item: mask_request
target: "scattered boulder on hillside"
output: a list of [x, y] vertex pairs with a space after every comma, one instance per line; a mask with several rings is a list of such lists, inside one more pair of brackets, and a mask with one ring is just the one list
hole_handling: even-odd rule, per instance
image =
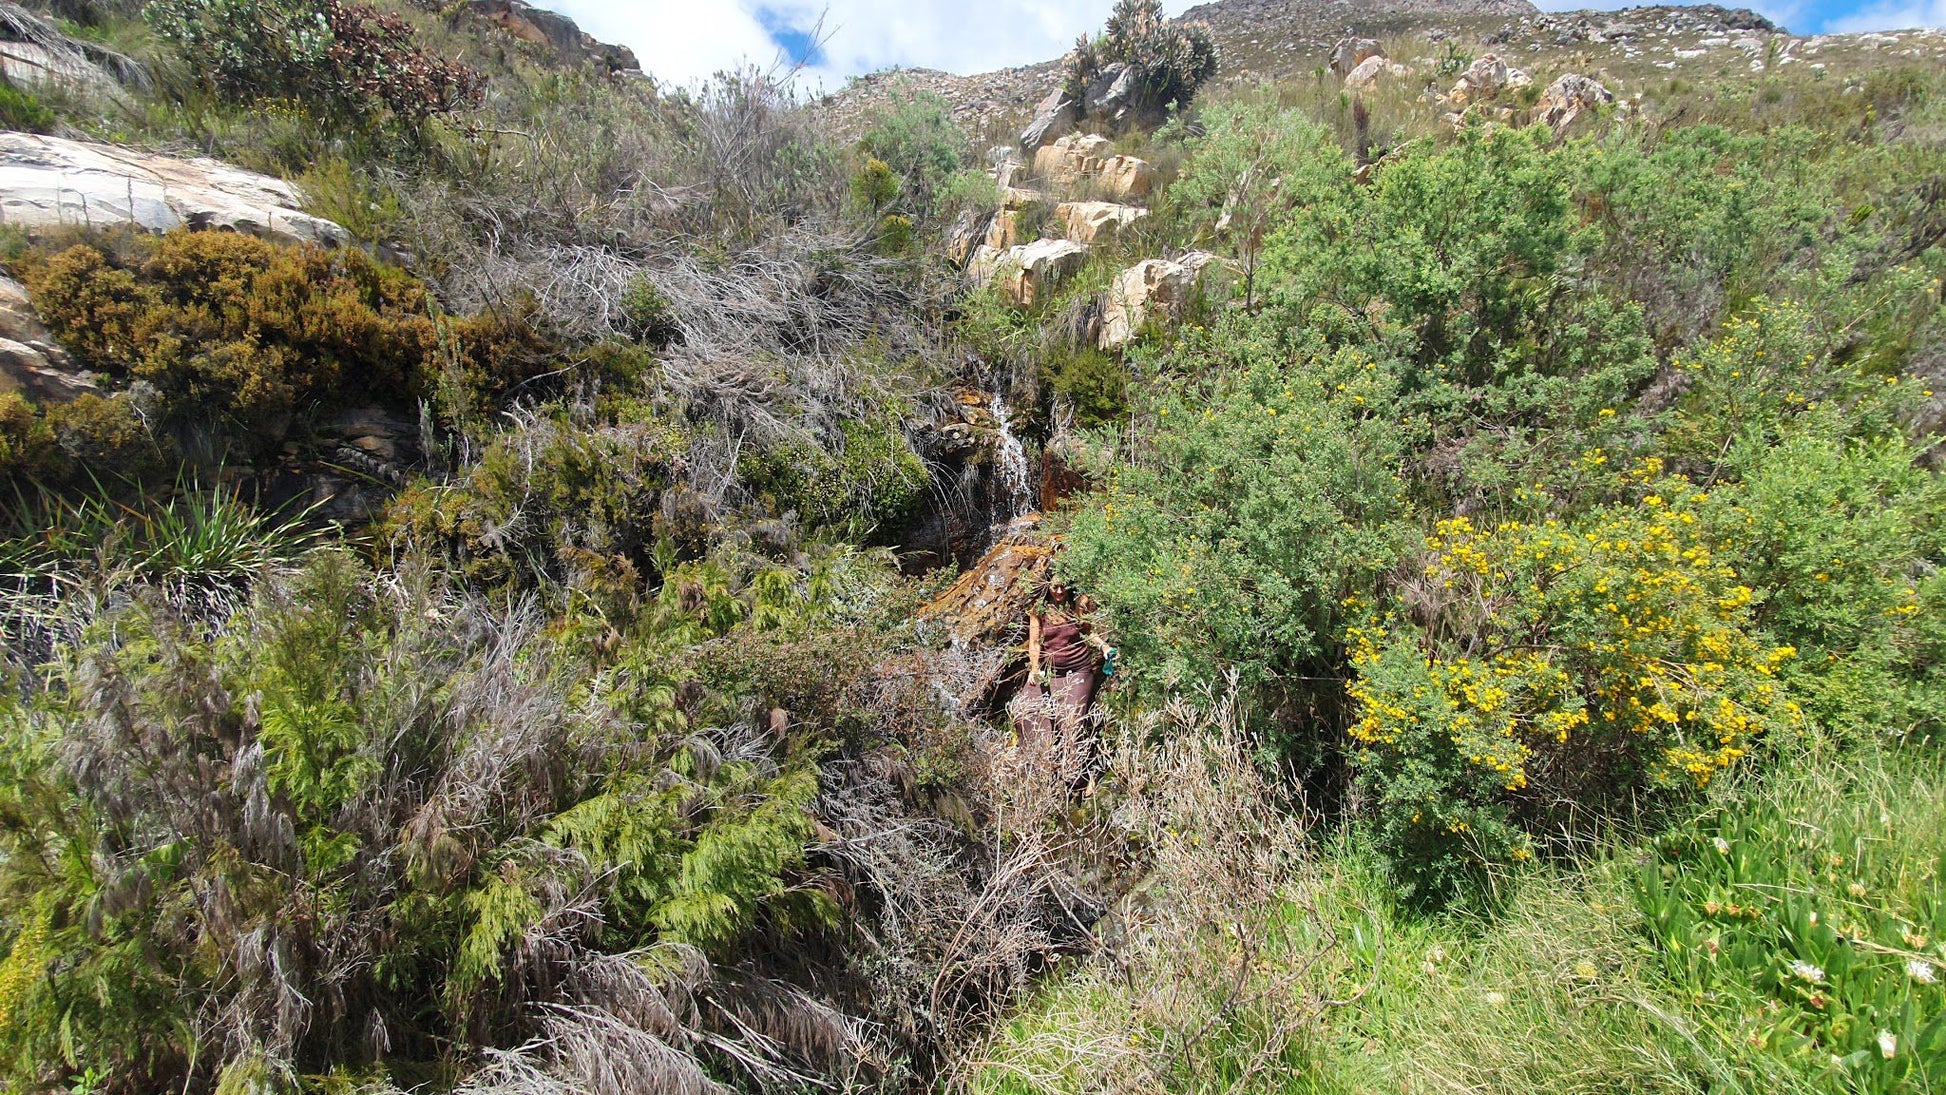
[[1519, 69], [1511, 67], [1495, 54], [1489, 53], [1477, 58], [1461, 76], [1447, 96], [1447, 101], [1456, 108], [1492, 99], [1502, 92], [1530, 86], [1533, 82], [1531, 76]]
[[1090, 245], [1104, 244], [1110, 241], [1124, 228], [1149, 215], [1148, 209], [1105, 201], [1064, 202], [1055, 208], [1055, 218], [1062, 225], [1064, 237], [1073, 242]]
[[1583, 113], [1615, 101], [1615, 96], [1602, 84], [1586, 76], [1575, 73], [1567, 73], [1556, 79], [1543, 93], [1537, 108], [1537, 118], [1558, 131], [1567, 128]]
[[1175, 260], [1153, 259], [1145, 260], [1119, 274], [1110, 289], [1104, 305], [1098, 345], [1102, 350], [1112, 352], [1124, 349], [1152, 322], [1178, 318], [1205, 271], [1222, 260], [1210, 253], [1197, 251], [1186, 254]]
[[969, 267], [970, 278], [975, 285], [993, 284], [1004, 297], [1016, 306], [1027, 307], [1080, 270], [1089, 251], [1088, 246], [1065, 240], [1044, 239], [1012, 247], [1005, 250], [983, 247], [976, 253]]
[[1145, 199], [1153, 193], [1159, 177], [1157, 170], [1153, 165], [1137, 157], [1118, 155], [1104, 161], [1096, 178], [1096, 190], [1105, 198], [1122, 203]]
[[1328, 67], [1333, 74], [1345, 79], [1367, 62], [1375, 58], [1383, 62], [1386, 56], [1380, 44], [1375, 39], [1347, 37], [1339, 40], [1332, 49]]
[[350, 240], [349, 233], [334, 222], [302, 212], [303, 199], [292, 184], [208, 158], [182, 159], [111, 145], [19, 133], [0, 133], [0, 223], [28, 229], [76, 225], [99, 229], [127, 225], [158, 233], [181, 227], [234, 230], [285, 243], [306, 242], [339, 247]]
[[1034, 173], [1053, 187], [1075, 190], [1101, 172], [1104, 162], [1112, 155], [1113, 143], [1106, 137], [1090, 134], [1074, 134], [1062, 137], [1037, 152], [1034, 161]]
[[1081, 120], [1080, 104], [1062, 88], [1055, 88], [1036, 107], [1034, 118], [1022, 133], [1020, 142], [1022, 149], [1035, 154], [1049, 143], [1065, 136]]
[[84, 393], [96, 391], [98, 386], [87, 372], [77, 369], [67, 351], [61, 346], [39, 318], [26, 287], [10, 277], [0, 276], [0, 393], [18, 393], [43, 403], [65, 403]]
[[593, 65], [611, 74], [641, 74], [640, 64], [633, 52], [625, 47], [601, 42], [585, 32], [568, 16], [519, 0], [466, 0], [465, 11], [488, 22], [503, 32], [540, 48], [551, 55], [555, 63], [565, 65]]
[[1345, 87], [1350, 90], [1366, 90], [1376, 86], [1381, 77], [1395, 78], [1409, 76], [1412, 71], [1408, 66], [1390, 61], [1381, 56], [1374, 56], [1359, 64], [1345, 77]]

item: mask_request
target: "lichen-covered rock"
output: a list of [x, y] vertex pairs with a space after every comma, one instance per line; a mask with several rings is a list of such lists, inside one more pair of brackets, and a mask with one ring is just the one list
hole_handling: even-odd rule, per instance
[[1385, 56], [1383, 49], [1375, 39], [1347, 37], [1341, 39], [1334, 45], [1329, 62], [1330, 71], [1341, 78], [1346, 78], [1370, 59], [1378, 57], [1382, 61]]
[[1567, 128], [1583, 113], [1615, 101], [1615, 96], [1602, 84], [1586, 76], [1575, 73], [1567, 73], [1556, 79], [1543, 93], [1537, 108], [1537, 118], [1557, 131]]
[[1117, 276], [1104, 303], [1098, 345], [1102, 350], [1112, 352], [1124, 349], [1153, 321], [1178, 318], [1205, 271], [1222, 260], [1207, 252], [1190, 252], [1175, 260], [1149, 259], [1135, 265]]
[[1055, 208], [1055, 217], [1062, 227], [1065, 238], [1076, 243], [1095, 245], [1108, 243], [1124, 228], [1149, 215], [1148, 209], [1104, 201], [1065, 202]]
[[1137, 157], [1118, 155], [1109, 158], [1103, 162], [1096, 177], [1096, 189], [1101, 196], [1112, 201], [1127, 202], [1145, 199], [1152, 195], [1158, 180], [1158, 170], [1150, 163]]
[[1037, 105], [1034, 119], [1021, 134], [1021, 148], [1029, 153], [1037, 153], [1052, 141], [1065, 136], [1080, 120], [1080, 105], [1062, 89], [1056, 88]]
[[1040, 240], [1002, 250], [989, 247], [980, 247], [969, 266], [969, 278], [976, 285], [994, 284], [1005, 299], [1020, 307], [1027, 307], [1080, 270], [1089, 251], [1087, 246], [1066, 240]]
[[302, 211], [303, 198], [290, 183], [208, 158], [182, 159], [110, 145], [14, 132], [0, 133], [0, 223], [31, 229], [58, 226], [108, 227], [131, 226], [158, 233], [182, 227], [228, 229], [288, 243], [307, 242], [337, 247], [349, 241], [349, 234], [338, 224]]

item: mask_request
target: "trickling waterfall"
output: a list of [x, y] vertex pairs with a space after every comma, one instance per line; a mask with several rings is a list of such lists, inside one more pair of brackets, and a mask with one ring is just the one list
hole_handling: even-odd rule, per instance
[[994, 391], [988, 408], [995, 420], [998, 442], [995, 451], [996, 471], [1002, 494], [998, 500], [1005, 507], [998, 515], [1000, 525], [1032, 509], [1034, 501], [1029, 464], [1022, 445], [1011, 429], [1010, 419], [1011, 411], [1000, 392]]

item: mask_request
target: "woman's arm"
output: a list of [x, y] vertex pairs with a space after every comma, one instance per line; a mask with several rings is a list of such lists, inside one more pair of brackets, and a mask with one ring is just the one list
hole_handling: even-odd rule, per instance
[[1037, 678], [1040, 672], [1042, 620], [1038, 611], [1029, 614], [1028, 654], [1030, 671], [1030, 680]]

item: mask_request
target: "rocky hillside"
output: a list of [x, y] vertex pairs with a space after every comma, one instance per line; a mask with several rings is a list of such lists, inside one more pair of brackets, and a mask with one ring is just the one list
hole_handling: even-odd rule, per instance
[[[1327, 72], [1329, 49], [1341, 37], [1381, 39], [1392, 57], [1405, 59], [1416, 75], [1447, 82], [1474, 56], [1493, 51], [1545, 83], [1565, 71], [1594, 74], [1619, 96], [1653, 98], [1673, 80], [1716, 80], [1798, 63], [1844, 75], [1898, 60], [1936, 59], [1946, 54], [1946, 37], [1935, 31], [1799, 36], [1748, 9], [1708, 5], [1544, 12], [1521, 0], [1217, 0], [1188, 9], [1180, 19], [1206, 24], [1221, 51], [1220, 84], [1232, 86], [1322, 78]], [[937, 93], [951, 103], [957, 119], [973, 133], [1003, 142], [1031, 115], [1034, 105], [1059, 81], [1060, 59], [966, 76], [924, 69], [894, 70], [867, 75], [824, 101], [825, 114], [841, 132], [856, 132], [871, 111], [896, 94]]]

